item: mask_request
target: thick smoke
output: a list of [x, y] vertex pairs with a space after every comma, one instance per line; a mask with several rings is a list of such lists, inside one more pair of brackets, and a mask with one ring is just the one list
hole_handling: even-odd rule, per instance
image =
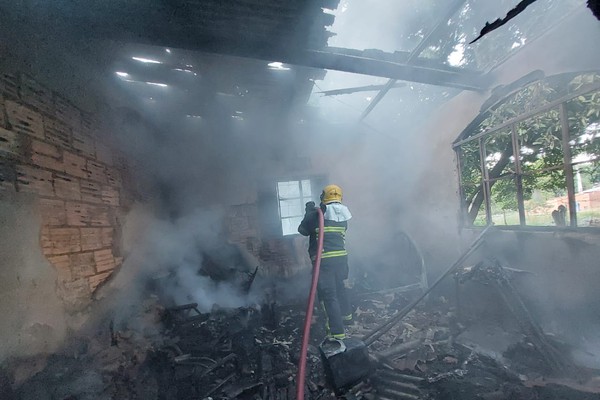
[[[222, 212], [217, 209], [200, 209], [187, 213], [183, 217], [174, 219], [158, 217], [158, 212], [149, 206], [136, 205], [128, 214], [123, 229], [123, 243], [125, 254], [125, 263], [110, 287], [118, 289], [118, 304], [120, 308], [117, 319], [122, 322], [140, 304], [153, 282], [161, 284], [160, 290], [172, 296], [173, 301], [177, 304], [196, 302], [201, 311], [209, 311], [216, 305], [222, 307], [238, 307], [250, 304], [250, 299], [242, 294], [232, 282], [216, 282], [208, 276], [203, 276], [199, 274], [203, 262], [204, 252], [219, 247]], [[162, 280], [171, 274], [165, 286]]]
[[[345, 120], [353, 122], [332, 124], [318, 132], [319, 141], [326, 144], [321, 152], [317, 145], [313, 151], [321, 161], [320, 166], [345, 188], [346, 200], [354, 215], [348, 235], [348, 245], [352, 254], [351, 263], [365, 260], [361, 264], [374, 271], [386, 263], [385, 257], [398, 230], [408, 231], [423, 251], [430, 279], [435, 278], [456, 259], [461, 251], [475, 235], [459, 228], [459, 207], [458, 180], [452, 143], [458, 135], [477, 115], [491, 92], [457, 92], [447, 88], [431, 87], [408, 83], [405, 87], [393, 88], [362, 124], [355, 123], [376, 92], [360, 92], [350, 95], [312, 99], [323, 115], [333, 114], [336, 122]], [[580, 238], [565, 238], [548, 234], [527, 233], [522, 235], [495, 237], [492, 245], [472, 258], [473, 263], [484, 257], [500, 258], [508, 266], [535, 272], [515, 278], [519, 289], [536, 317], [546, 330], [567, 339], [586, 363], [597, 366], [593, 358], [600, 348], [591, 332], [597, 332], [596, 297], [598, 276], [593, 259], [598, 257], [598, 248]], [[509, 84], [535, 70], [542, 70], [548, 76], [560, 73], [598, 69], [600, 65], [598, 52], [591, 51], [599, 37], [598, 23], [581, 2], [581, 7], [550, 28], [544, 37], [534, 38], [489, 74], [490, 87]], [[359, 14], [371, 15], [377, 7], [369, 7], [368, 2], [342, 2], [342, 8], [336, 11], [336, 25], [331, 29], [338, 34], [329, 43], [336, 46], [404, 50], [404, 42], [389, 43], [394, 36], [370, 37], [370, 26], [360, 30], [355, 20]], [[357, 85], [353, 75], [345, 80], [341, 73], [334, 73], [318, 84], [323, 91], [356, 86], [382, 84], [378, 79], [363, 80]], [[474, 291], [461, 294], [475, 304], [481, 300]], [[492, 13], [481, 20], [481, 25], [500, 16]], [[349, 28], [344, 31], [344, 13], [350, 15]], [[493, 307], [502, 308], [501, 302], [495, 297]], [[482, 315], [490, 314], [492, 310], [479, 309]], [[392, 260], [399, 268], [403, 268], [398, 260]], [[504, 33], [500, 31], [491, 33], [490, 37]], [[373, 45], [379, 38], [382, 46]]]
[[[250, 294], [242, 294], [239, 283], [260, 263], [243, 248], [229, 241], [226, 224], [230, 205], [256, 204], [259, 182], [289, 172], [289, 166], [295, 159], [293, 142], [288, 131], [288, 115], [278, 111], [280, 105], [261, 106], [257, 103], [251, 105], [252, 113], [236, 111], [228, 103], [230, 97], [216, 91], [203, 94], [208, 100], [192, 103], [200, 109], [191, 117], [181, 113], [181, 109], [189, 99], [177, 86], [163, 89], [168, 95], [160, 107], [152, 103], [141, 104], [136, 110], [119, 110], [120, 122], [113, 130], [116, 134], [110, 138], [124, 153], [131, 168], [138, 204], [125, 216], [124, 237], [125, 262], [113, 283], [122, 290], [121, 303], [125, 318], [131, 304], [139, 303], [148, 284], [153, 282], [161, 287], [161, 291], [169, 293], [176, 304], [196, 302], [202, 311], [208, 311], [215, 307], [236, 307], [260, 303], [264, 297], [262, 291], [289, 292], [276, 289], [278, 285], [259, 276]], [[217, 262], [218, 277], [199, 274], [205, 262]], [[207, 79], [224, 79], [217, 66], [205, 73], [212, 78], [199, 78], [198, 84], [204, 85]], [[218, 60], [225, 68], [236, 59]], [[135, 87], [123, 87], [137, 95]]]
[[67, 329], [67, 323], [62, 303], [56, 293], [57, 272], [41, 253], [39, 241], [40, 221], [38, 216], [31, 214], [32, 204], [22, 195], [6, 201], [0, 201], [0, 234], [2, 238], [0, 243], [0, 310], [2, 317], [0, 324], [0, 360], [4, 360], [8, 357], [34, 355], [41, 353], [51, 353], [57, 349], [64, 339]]

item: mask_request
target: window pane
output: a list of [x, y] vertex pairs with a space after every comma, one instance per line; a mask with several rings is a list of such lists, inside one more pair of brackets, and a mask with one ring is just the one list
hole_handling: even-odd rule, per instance
[[299, 225], [302, 220], [302, 217], [294, 217], [292, 218], [283, 218], [281, 221], [282, 225], [282, 229], [283, 235], [287, 235], [296, 234], [299, 232], [297, 230]]
[[563, 170], [558, 170], [546, 171], [529, 174], [523, 176], [523, 189], [524, 189], [526, 221], [527, 225], [544, 226], [552, 226], [569, 225], [569, 219], [568, 202], [566, 186], [566, 181]]
[[532, 117], [518, 124], [517, 129], [520, 143], [521, 161], [523, 172], [539, 170], [552, 167], [560, 166], [564, 164], [562, 145], [562, 133], [558, 109], [553, 109], [543, 113]]
[[576, 204], [578, 226], [600, 226], [600, 94], [600, 90], [586, 95], [575, 98], [567, 103], [567, 108], [569, 124], [570, 139], [569, 143], [571, 150], [575, 182]]
[[430, 0], [345, 0], [340, 2], [337, 8], [333, 13], [336, 17], [330, 31], [334, 33], [328, 42], [328, 46], [358, 49], [379, 49], [387, 52], [404, 51], [411, 51], [422, 40], [425, 35], [443, 15], [446, 9], [443, 2], [440, 6], [440, 1]]
[[278, 194], [280, 199], [296, 198], [300, 197], [300, 189], [298, 181], [290, 181], [286, 182], [278, 182]]
[[311, 190], [311, 185], [310, 180], [303, 180], [302, 183], [302, 189], [303, 197], [307, 198], [311, 198], [312, 197]]
[[483, 193], [481, 188], [482, 178], [479, 144], [478, 140], [473, 140], [461, 146], [459, 150], [461, 175], [462, 195], [462, 199], [464, 207], [467, 211], [467, 222], [479, 225], [485, 225], [485, 210], [483, 198]]
[[486, 152], [486, 158], [485, 160], [490, 180], [494, 180], [515, 173], [512, 138], [511, 129], [505, 129], [501, 131], [488, 136], [484, 140]]
[[491, 197], [490, 201], [492, 222], [495, 225], [519, 225], [520, 223], [518, 211], [517, 194], [516, 184], [513, 177], [505, 177], [505, 178], [490, 182], [491, 188], [490, 187]]
[[574, 166], [575, 170], [575, 181], [577, 218], [578, 226], [591, 226], [600, 227], [600, 161], [595, 161]]
[[279, 204], [280, 206], [280, 214], [281, 218], [300, 216], [304, 215], [304, 209], [301, 202], [301, 199], [290, 199], [288, 200], [280, 200]]

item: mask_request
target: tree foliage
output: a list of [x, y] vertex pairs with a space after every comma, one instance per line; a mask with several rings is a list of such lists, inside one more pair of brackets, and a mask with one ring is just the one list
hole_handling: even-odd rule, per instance
[[[521, 175], [517, 175], [511, 126], [505, 129], [466, 143], [460, 147], [461, 172], [463, 199], [467, 208], [470, 222], [474, 221], [481, 209], [484, 197], [480, 151], [485, 155], [484, 163], [488, 173], [492, 207], [504, 210], [517, 210], [517, 179], [522, 179], [523, 199], [528, 201], [536, 189], [559, 196], [564, 195], [566, 191], [564, 164], [564, 154], [559, 107], [555, 107], [514, 124], [520, 153]], [[485, 132], [518, 116], [529, 112], [558, 99], [600, 82], [600, 73], [588, 73], [565, 79], [561, 76], [536, 82], [521, 89], [493, 108], [482, 121], [467, 137]], [[572, 160], [582, 159], [591, 165], [589, 174], [593, 181], [598, 174], [598, 163], [593, 162], [600, 157], [600, 91], [596, 90], [583, 96], [576, 96], [566, 103], [570, 137], [569, 147], [572, 154]], [[483, 148], [478, 145], [481, 141]]]
[[486, 36], [472, 46], [466, 44], [476, 38], [486, 22], [502, 17], [515, 5], [515, 1], [511, 0], [482, 1], [468, 0], [455, 14], [443, 32], [423, 53], [424, 57], [441, 60], [446, 63], [450, 63], [450, 55], [459, 48], [463, 49], [461, 65], [483, 70], [490, 69], [513, 51], [544, 33], [550, 27], [555, 26], [557, 22], [572, 11], [579, 7], [584, 7], [586, 0], [549, 0], [539, 1], [531, 5], [520, 15], [501, 28]]

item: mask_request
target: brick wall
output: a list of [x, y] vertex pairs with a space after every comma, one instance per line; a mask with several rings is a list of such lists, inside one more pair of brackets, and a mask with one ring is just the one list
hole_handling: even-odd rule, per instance
[[100, 138], [103, 128], [100, 122], [26, 75], [17, 76], [0, 73], [0, 199], [9, 197], [9, 192], [23, 193], [33, 198], [42, 221], [40, 244], [43, 253], [59, 274], [58, 291], [66, 305], [76, 309], [86, 305], [93, 292], [122, 262], [119, 252], [119, 218], [127, 193], [123, 191], [122, 178], [126, 169], [122, 158]]
[[307, 251], [307, 239], [296, 235], [287, 237], [271, 235], [264, 235], [260, 228], [257, 203], [230, 206], [226, 220], [228, 235], [230, 241], [241, 246], [258, 259], [261, 264], [261, 269], [265, 274], [287, 277], [291, 276], [305, 268], [310, 268], [310, 262]]

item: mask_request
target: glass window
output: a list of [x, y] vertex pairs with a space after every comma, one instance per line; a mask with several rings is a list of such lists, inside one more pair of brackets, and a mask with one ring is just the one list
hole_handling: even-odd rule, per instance
[[559, 23], [564, 18], [585, 5], [585, 0], [539, 0], [529, 6], [520, 14], [510, 21], [504, 26], [483, 37], [473, 44], [468, 44], [478, 36], [480, 31], [485, 25], [505, 16], [508, 12], [518, 4], [520, 0], [498, 0], [494, 1], [474, 0], [468, 0], [453, 16], [440, 36], [427, 48], [423, 52], [420, 57], [439, 60], [451, 66], [468, 67], [480, 70], [487, 70], [508, 57], [518, 49], [531, 42]]
[[328, 41], [328, 46], [349, 48], [362, 50], [369, 49], [379, 49], [387, 52], [402, 51], [410, 51], [415, 48], [431, 28], [444, 15], [446, 7], [444, 2], [433, 0], [341, 0], [336, 10], [331, 11], [336, 16], [330, 30], [335, 34]]
[[490, 193], [490, 211], [492, 223], [495, 225], [519, 225], [520, 223], [518, 211], [518, 204], [517, 187], [515, 181], [515, 179], [511, 176], [496, 179], [491, 186]]
[[[476, 225], [491, 223], [497, 225], [517, 225], [523, 223], [534, 226], [600, 226], [600, 73], [595, 73], [559, 75], [533, 83], [510, 95], [496, 106], [480, 116], [458, 137], [463, 139], [455, 145], [459, 160], [462, 206], [467, 224]], [[552, 101], [542, 99], [548, 95]]]
[[278, 182], [277, 186], [279, 213], [281, 222], [282, 232], [284, 236], [298, 234], [297, 229], [304, 215], [305, 203], [313, 200], [312, 198], [311, 181], [307, 179], [299, 180]]
[[473, 140], [459, 147], [459, 155], [461, 178], [461, 192], [463, 207], [469, 218], [476, 225], [486, 225], [485, 210], [482, 206], [484, 199], [482, 188], [483, 177], [481, 169], [480, 152], [478, 140]]
[[573, 163], [575, 200], [579, 226], [600, 226], [600, 90], [586, 95], [577, 97], [566, 104], [569, 123], [569, 144]]
[[551, 170], [537, 171], [526, 173], [523, 178], [525, 193], [524, 195], [525, 199], [524, 203], [526, 223], [533, 226], [567, 226], [570, 224], [568, 208], [568, 198], [566, 181], [563, 168]]

